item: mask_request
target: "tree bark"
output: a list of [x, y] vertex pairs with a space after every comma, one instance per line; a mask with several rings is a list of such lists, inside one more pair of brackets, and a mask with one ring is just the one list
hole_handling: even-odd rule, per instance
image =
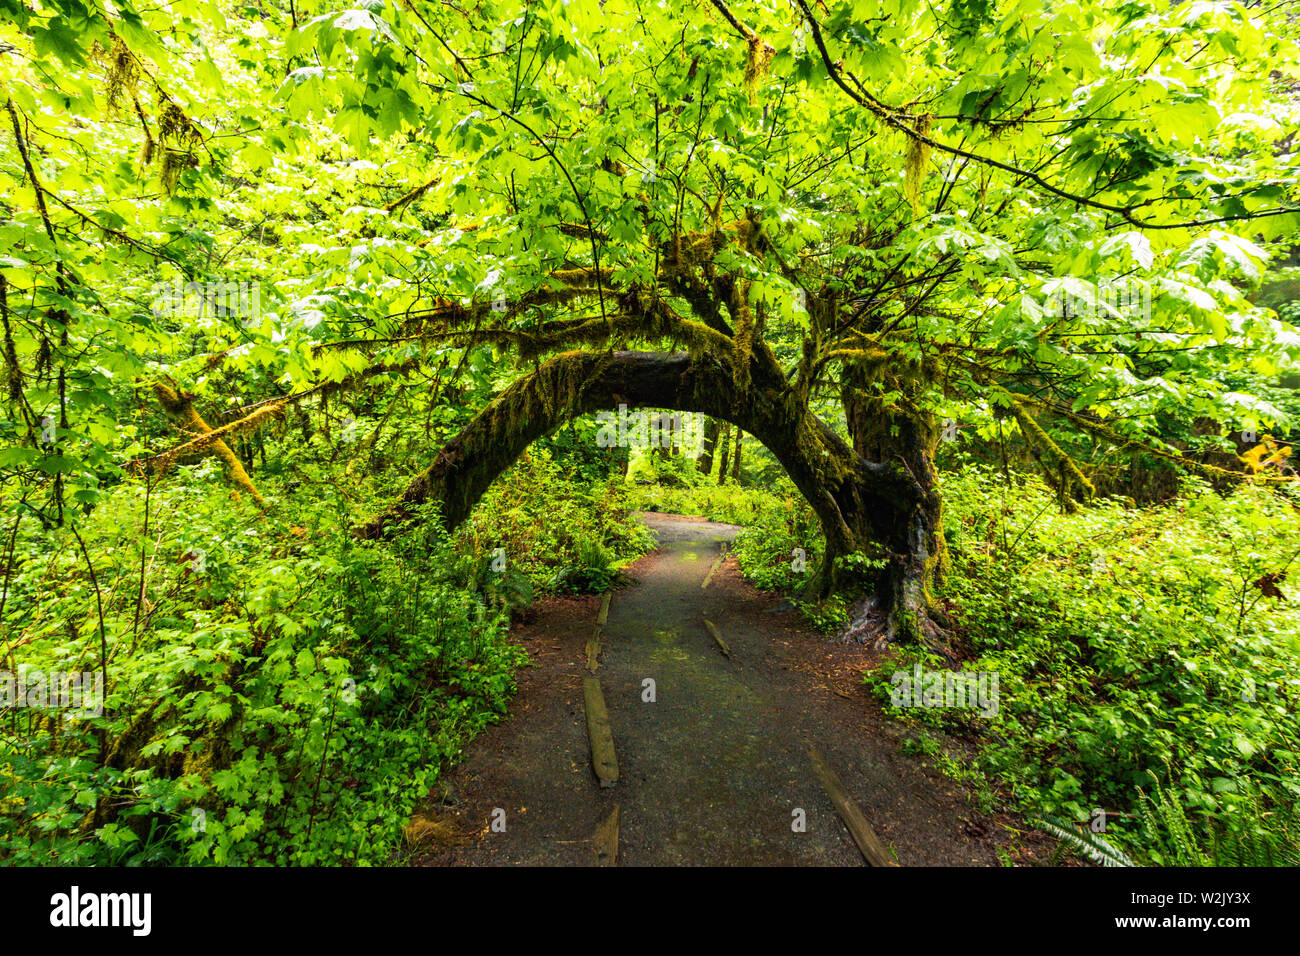
[[933, 599], [932, 588], [947, 574], [948, 554], [942, 531], [942, 503], [938, 491], [934, 455], [940, 432], [933, 415], [915, 403], [916, 386], [892, 379], [891, 390], [903, 393], [887, 405], [865, 388], [869, 384], [849, 373], [841, 395], [854, 451], [860, 456], [883, 463], [894, 462], [915, 480], [919, 495], [905, 508], [859, 520], [863, 531], [869, 531], [887, 547], [886, 566], [877, 574], [874, 592], [858, 610], [854, 626], [885, 634], [892, 639], [903, 637], [942, 646], [948, 621]]

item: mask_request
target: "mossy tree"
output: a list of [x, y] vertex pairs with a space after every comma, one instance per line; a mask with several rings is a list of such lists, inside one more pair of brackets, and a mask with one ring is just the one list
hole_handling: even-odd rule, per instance
[[[32, 65], [11, 70], [8, 133], [24, 160], [5, 169], [24, 205], [8, 236], [25, 257], [0, 270], [12, 432], [30, 447], [5, 467], [29, 468], [38, 457], [58, 479], [89, 462], [42, 450], [39, 422], [52, 416], [61, 448], [98, 448], [99, 406], [66, 381], [94, 381], [98, 366], [77, 364], [105, 336], [124, 343], [111, 371], [150, 386], [167, 412], [200, 434], [183, 448], [220, 454], [236, 484], [249, 480], [221, 436], [247, 434], [290, 407], [324, 412], [327, 396], [360, 384], [418, 373], [436, 399], [446, 374], [495, 361], [500, 391], [361, 534], [380, 537], [419, 502], [434, 500], [454, 526], [528, 443], [576, 416], [625, 404], [703, 413], [757, 438], [779, 459], [820, 517], [827, 553], [808, 590], [823, 595], [873, 566], [853, 630], [862, 636], [943, 640], [935, 593], [944, 565], [941, 489], [933, 458], [948, 418], [994, 421], [1032, 445], [1065, 503], [1091, 493], [1086, 467], [1059, 440], [1061, 430], [1091, 437], [1098, 455], [1139, 448], [1180, 461], [1183, 454], [1154, 438], [1154, 424], [1170, 415], [1258, 425], [1271, 410], [1219, 385], [1213, 370], [1234, 364], [1264, 371], [1300, 342], [1290, 326], [1245, 299], [1268, 249], [1297, 231], [1295, 154], [1277, 147], [1294, 130], [1295, 110], [1284, 81], [1296, 58], [1285, 11], [1225, 5], [1026, 0], [924, 5], [908, 0], [837, 0], [824, 4], [684, 0], [651, 9], [633, 0], [426, 5], [399, 0], [343, 10], [312, 0], [270, 12], [255, 32], [204, 7], [173, 24], [167, 13], [54, 0], [15, 12]], [[148, 318], [138, 302], [144, 276], [203, 274], [224, 261], [276, 288], [258, 322], [215, 317], [204, 325], [202, 354], [170, 359], [163, 344], [186, 323]], [[220, 399], [240, 413], [205, 433], [199, 405]], [[214, 389], [237, 380], [261, 393], [236, 403]], [[106, 305], [99, 293], [121, 274], [135, 286]], [[87, 181], [87, 155], [116, 172]]]
[[[490, 181], [512, 169], [507, 205], [486, 210], [474, 244], [515, 264], [494, 274], [492, 292], [506, 296], [507, 306], [424, 310], [407, 316], [404, 333], [515, 352], [526, 369], [364, 533], [377, 534], [415, 503], [434, 498], [453, 525], [526, 444], [567, 418], [624, 403], [705, 413], [755, 436], [778, 458], [819, 516], [827, 547], [807, 592], [822, 597], [873, 564], [840, 560], [855, 553], [884, 557], [852, 628], [861, 637], [942, 639], [942, 616], [933, 597], [946, 560], [935, 452], [941, 433], [940, 409], [981, 404], [1020, 428], [1067, 504], [1092, 492], [1081, 466], [1047, 434], [1058, 418], [1117, 447], [1151, 443], [1137, 428], [1105, 429], [1126, 391], [1084, 381], [1154, 355], [1142, 345], [1143, 329], [1175, 326], [1178, 342], [1214, 345], [1221, 315], [1241, 311], [1259, 249], [1215, 228], [1245, 212], [1205, 189], [1169, 190], [1165, 163], [1212, 162], [1213, 148], [1187, 135], [1208, 99], [1169, 105], [1169, 127], [1146, 131], [1147, 152], [1124, 145], [1143, 122], [1138, 99], [1103, 122], [1090, 119], [1102, 100], [1122, 98], [1148, 53], [1176, 64], [1192, 55], [1191, 37], [1154, 50], [1127, 14], [1114, 19], [1107, 52], [1125, 64], [1105, 67], [1092, 49], [1097, 29], [1072, 29], [1044, 6], [1013, 27], [974, 10], [933, 21], [915, 9], [904, 27], [868, 17], [869, 43], [845, 5], [819, 15], [800, 3], [778, 16], [754, 5], [686, 4], [669, 23], [648, 23], [631, 8], [589, 23], [580, 49], [568, 49], [544, 13], [515, 20], [494, 54], [465, 34], [450, 71], [473, 87], [477, 174]], [[1057, 52], [1032, 80], [1010, 67], [1038, 62], [1020, 30], [1051, 38]], [[1129, 276], [1141, 311], [1113, 307], [1102, 276]], [[948, 61], [935, 67], [917, 45], [925, 24], [939, 27]], [[977, 75], [991, 31], [1008, 64], [997, 78]], [[887, 61], [923, 71], [906, 82], [871, 60], [866, 48], [885, 41]], [[522, 94], [511, 73], [536, 58], [552, 58]], [[1268, 97], [1260, 76], [1237, 62], [1237, 89]], [[1095, 80], [1109, 91], [1083, 106], [1070, 100], [1074, 87]], [[1295, 218], [1270, 211], [1247, 230], [1283, 228]], [[532, 153], [545, 168], [517, 179], [518, 156]], [[605, 66], [598, 79], [582, 71], [590, 55]]]

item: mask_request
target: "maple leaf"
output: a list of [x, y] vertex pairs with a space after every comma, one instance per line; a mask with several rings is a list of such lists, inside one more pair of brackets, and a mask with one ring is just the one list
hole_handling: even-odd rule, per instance
[[1268, 572], [1253, 582], [1253, 586], [1259, 589], [1265, 596], [1285, 601], [1285, 597], [1277, 586], [1281, 582], [1286, 579], [1286, 572]]

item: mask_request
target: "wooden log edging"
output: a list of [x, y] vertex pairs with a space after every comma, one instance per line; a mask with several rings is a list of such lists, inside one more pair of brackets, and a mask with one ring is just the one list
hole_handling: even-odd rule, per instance
[[584, 700], [592, 766], [601, 788], [614, 787], [618, 780], [619, 772], [610, 722], [600, 683], [594, 675], [583, 675]]
[[899, 866], [876, 835], [858, 806], [849, 795], [842, 782], [817, 748], [810, 748], [809, 754], [815, 771], [832, 802], [867, 863], [872, 866]]
[[588, 671], [594, 674], [599, 665], [598, 658], [601, 647], [600, 638], [605, 624], [607, 620], [611, 598], [611, 592], [606, 592], [603, 597], [601, 607], [591, 636], [586, 646], [586, 663]]
[[712, 564], [705, 578], [701, 584], [702, 589], [707, 587], [715, 573], [725, 558], [727, 553], [727, 549], [724, 542], [718, 556]]
[[604, 866], [617, 867], [618, 853], [620, 805], [616, 803], [609, 816], [598, 825], [593, 841], [596, 860], [595, 866]]

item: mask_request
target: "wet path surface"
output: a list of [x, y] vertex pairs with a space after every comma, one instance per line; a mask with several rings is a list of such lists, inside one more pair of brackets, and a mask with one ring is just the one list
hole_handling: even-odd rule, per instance
[[[861, 858], [808, 767], [807, 747], [790, 716], [788, 689], [774, 683], [765, 671], [751, 667], [752, 637], [730, 617], [727, 591], [713, 584], [700, 588], [724, 541], [733, 537], [737, 528], [657, 520], [664, 556], [644, 571], [640, 586], [612, 602], [600, 671], [616, 739], [628, 741], [619, 751], [626, 799], [621, 812], [623, 864], [746, 863], [760, 865], [805, 864], [860, 864]], [[702, 622], [706, 617], [719, 627], [734, 656], [725, 658]], [[655, 701], [647, 703], [645, 680], [654, 680]], [[807, 831], [794, 832], [797, 810], [802, 813]]]
[[[598, 600], [580, 599], [543, 611], [524, 636], [538, 666], [523, 670], [511, 716], [476, 740], [450, 777], [443, 812], [454, 818], [464, 836], [462, 845], [429, 851], [425, 863], [455, 865], [592, 865], [592, 835], [617, 803], [620, 813], [619, 865], [863, 865], [863, 860], [810, 767], [808, 747], [822, 749], [885, 844], [902, 864], [997, 864], [991, 821], [977, 813], [952, 783], [899, 753], [899, 727], [884, 718], [860, 685], [861, 651], [804, 629], [798, 614], [776, 608], [779, 599], [756, 591], [741, 581], [730, 558], [702, 588], [711, 566], [737, 528], [676, 516], [646, 515], [662, 546], [632, 567], [638, 584], [615, 593], [601, 639], [601, 679], [621, 771], [617, 786], [601, 791], [590, 767], [581, 689], [585, 644], [595, 620]], [[719, 627], [732, 653], [724, 657], [702, 622], [706, 617]]]

